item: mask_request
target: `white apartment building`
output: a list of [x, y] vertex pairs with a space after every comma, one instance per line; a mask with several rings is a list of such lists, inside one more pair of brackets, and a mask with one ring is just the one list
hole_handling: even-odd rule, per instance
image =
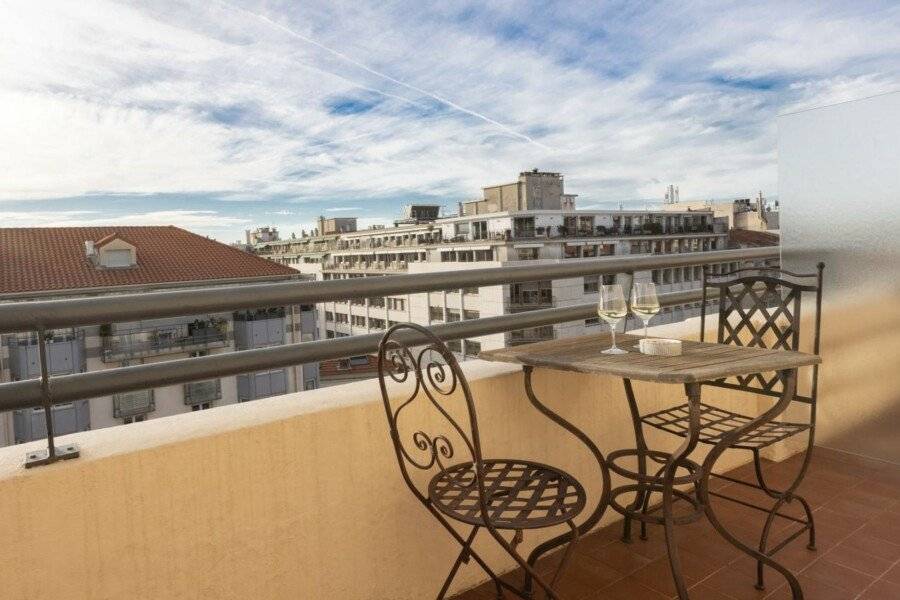
[[[0, 228], [0, 302], [25, 301], [205, 287], [290, 280], [304, 277], [293, 270], [175, 227]], [[48, 367], [53, 376], [306, 341], [316, 340], [316, 319], [314, 306], [287, 306], [214, 314], [205, 314], [55, 330], [47, 333]], [[167, 386], [58, 405], [53, 408], [54, 429], [58, 435], [128, 423], [318, 387], [318, 364]], [[36, 333], [0, 334], [0, 381], [15, 381], [40, 377], [39, 344]], [[44, 409], [28, 409], [0, 413], [0, 446], [46, 437]]]
[[[728, 234], [724, 220], [715, 220], [712, 210], [609, 211], [575, 210], [575, 196], [565, 193], [561, 174], [532, 171], [521, 173], [517, 182], [484, 188], [484, 198], [460, 204], [459, 215], [423, 222], [404, 218], [396, 227], [348, 231], [312, 236], [257, 245], [256, 253], [321, 280], [377, 276], [401, 273], [426, 273], [474, 268], [501, 268], [514, 265], [568, 262], [616, 256], [699, 252], [726, 249]], [[324, 338], [379, 332], [398, 322], [414, 322], [426, 325], [495, 316], [542, 308], [571, 306], [595, 299], [601, 279], [611, 283], [616, 276], [598, 276], [344, 301], [340, 299], [318, 305], [319, 331]], [[568, 323], [450, 342], [451, 348], [463, 356], [476, 356], [479, 351], [520, 343], [581, 334], [600, 325], [595, 318], [579, 323]], [[635, 278], [655, 281], [661, 293], [700, 287], [702, 267], [696, 266], [635, 273]], [[338, 371], [371, 370], [374, 365], [363, 356], [334, 365], [322, 365], [323, 382]], [[698, 306], [667, 308], [656, 319], [660, 322], [680, 320], [697, 312]], [[714, 270], [735, 268], [736, 264], [713, 265]]]

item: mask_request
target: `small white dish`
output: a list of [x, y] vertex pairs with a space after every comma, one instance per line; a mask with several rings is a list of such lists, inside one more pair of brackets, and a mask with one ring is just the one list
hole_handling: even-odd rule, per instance
[[682, 354], [682, 343], [680, 340], [659, 338], [644, 338], [639, 341], [639, 349], [642, 354], [662, 356], [677, 356]]

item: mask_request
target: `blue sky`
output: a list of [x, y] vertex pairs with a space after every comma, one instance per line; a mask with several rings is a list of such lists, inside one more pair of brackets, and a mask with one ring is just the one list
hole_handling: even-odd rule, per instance
[[389, 221], [409, 201], [454, 203], [478, 196], [480, 186], [513, 180], [519, 171], [533, 167], [563, 172], [581, 207], [635, 205], [661, 198], [666, 183], [678, 184], [685, 199], [777, 194], [776, 114], [900, 90], [900, 5], [896, 2], [453, 2], [267, 1], [141, 2], [0, 0], [0, 141], [0, 226], [173, 223], [228, 242], [239, 238], [244, 228], [270, 224], [287, 233], [310, 227], [318, 214], [357, 216], [366, 224]]

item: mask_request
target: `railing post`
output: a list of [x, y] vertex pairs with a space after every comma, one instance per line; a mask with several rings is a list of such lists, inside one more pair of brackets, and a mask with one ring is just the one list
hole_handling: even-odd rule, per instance
[[59, 448], [55, 447], [52, 413], [52, 401], [48, 361], [48, 354], [46, 344], [46, 331], [43, 327], [37, 330], [38, 337], [41, 378], [42, 403], [46, 424], [48, 446], [46, 450], [42, 450], [29, 453], [26, 458], [25, 467], [29, 468], [53, 463], [59, 460], [71, 459], [79, 457], [79, 451], [75, 445], [69, 445]]

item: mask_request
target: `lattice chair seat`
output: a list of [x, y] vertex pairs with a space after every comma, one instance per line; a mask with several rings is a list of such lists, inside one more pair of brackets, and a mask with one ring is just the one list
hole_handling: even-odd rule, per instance
[[[699, 441], [708, 444], [718, 443], [722, 437], [737, 428], [750, 422], [754, 418], [706, 404], [700, 404], [700, 421], [701, 427]], [[730, 447], [751, 450], [763, 448], [809, 429], [810, 424], [782, 422], [770, 422], [738, 438], [740, 439]], [[643, 416], [641, 420], [646, 424], [655, 428], [684, 437], [688, 434], [689, 426], [689, 407], [687, 403]]]
[[[487, 495], [490, 521], [495, 527], [505, 529], [526, 529], [541, 528], [564, 523], [572, 519], [582, 511], [586, 502], [586, 494], [581, 484], [570, 475], [562, 471], [540, 463], [509, 459], [493, 460], [485, 459], [483, 463], [485, 471], [483, 478], [485, 490]], [[465, 462], [447, 468], [439, 472], [429, 483], [429, 496], [435, 507], [450, 518], [473, 525], [484, 525], [472, 462]]]

